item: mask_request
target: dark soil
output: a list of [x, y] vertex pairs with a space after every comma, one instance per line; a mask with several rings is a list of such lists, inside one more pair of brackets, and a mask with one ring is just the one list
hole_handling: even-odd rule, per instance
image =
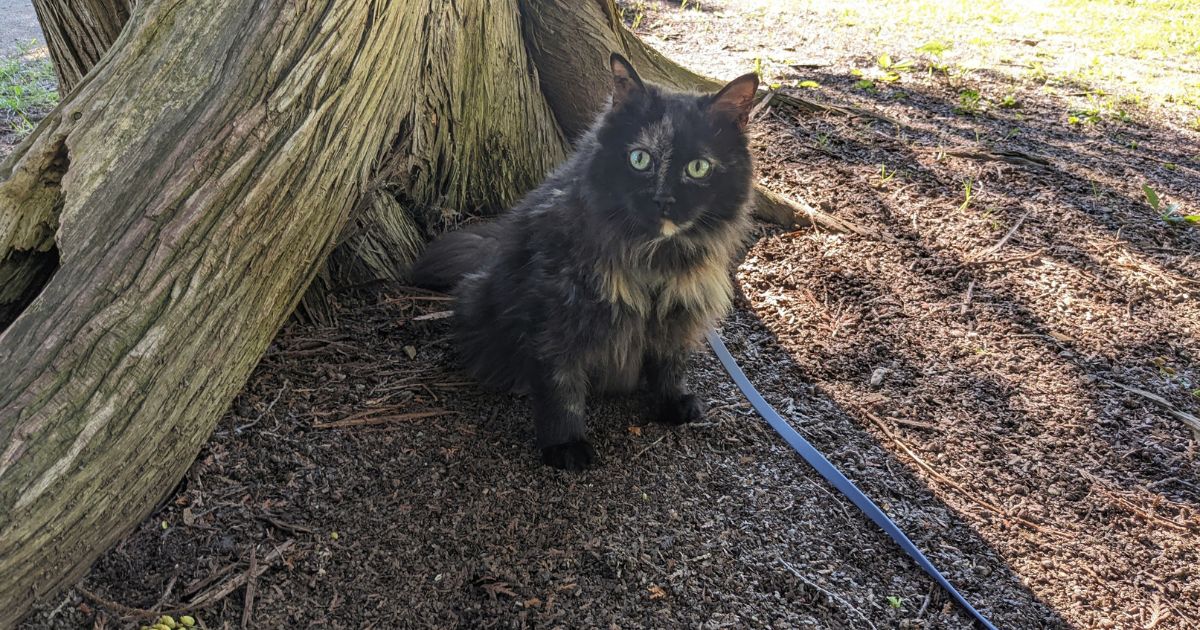
[[[1183, 421], [1200, 408], [1200, 282], [1197, 277], [1200, 228], [1166, 223], [1144, 203], [1142, 183], [1178, 201], [1200, 198], [1200, 143], [1196, 134], [1147, 118], [1082, 127], [1061, 124], [1062, 104], [1034, 89], [1023, 95], [1021, 110], [958, 114], [959, 88], [936, 74], [871, 93], [854, 87], [856, 78], [837, 65], [819, 70], [822, 101], [878, 112], [894, 122], [770, 104], [755, 119], [755, 150], [762, 182], [878, 233], [876, 238], [760, 227], [760, 238], [736, 273], [743, 296], [721, 333], [747, 373], [774, 406], [896, 520], [972, 602], [1001, 628], [1191, 628], [1200, 626], [1200, 440]], [[437, 297], [389, 286], [368, 299], [346, 299], [336, 327], [290, 324], [280, 335], [178, 488], [73, 590], [40, 610], [24, 627], [137, 627], [137, 611], [181, 608], [210, 627], [255, 627], [670, 627], [969, 628], [971, 622], [898, 548], [819, 478], [752, 412], [709, 352], [697, 354], [691, 379], [712, 410], [703, 424], [674, 429], [648, 423], [644, 400], [598, 400], [590, 419], [601, 465], [576, 475], [539, 465], [524, 399], [480, 391], [447, 360], [446, 320], [414, 318], [449, 308]], [[795, 32], [739, 23], [718, 9], [691, 12], [653, 4], [642, 27], [665, 52], [713, 75], [734, 76], [727, 57], [696, 54], [712, 43], [695, 24], [715, 20], [744, 50], [777, 47]], [[1007, 79], [981, 72], [982, 85]]]

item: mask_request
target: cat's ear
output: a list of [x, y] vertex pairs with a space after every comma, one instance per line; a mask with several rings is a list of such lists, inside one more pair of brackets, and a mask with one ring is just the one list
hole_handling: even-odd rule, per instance
[[610, 56], [610, 64], [613, 80], [613, 88], [612, 101], [614, 110], [618, 109], [635, 99], [641, 97], [645, 91], [645, 87], [642, 81], [632, 66], [623, 56], [615, 52]]
[[749, 115], [758, 85], [758, 76], [754, 73], [749, 73], [734, 79], [713, 96], [709, 106], [710, 115], [734, 121], [740, 129], [744, 129], [748, 123]]

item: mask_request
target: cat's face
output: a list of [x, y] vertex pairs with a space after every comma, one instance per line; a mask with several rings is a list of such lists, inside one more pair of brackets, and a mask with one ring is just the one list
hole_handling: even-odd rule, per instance
[[737, 218], [751, 190], [751, 162], [743, 132], [758, 80], [753, 73], [736, 79], [715, 95], [672, 94], [644, 84], [625, 60], [614, 54], [612, 61], [614, 81], [613, 106], [597, 133], [599, 149], [589, 169], [590, 186], [602, 206], [630, 237], [642, 240], [684, 238], [716, 229]]

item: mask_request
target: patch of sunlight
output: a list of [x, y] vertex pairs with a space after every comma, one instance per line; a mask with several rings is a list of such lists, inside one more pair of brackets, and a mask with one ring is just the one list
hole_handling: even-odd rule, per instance
[[744, 7], [788, 6], [841, 19], [842, 28], [860, 29], [879, 43], [880, 51], [899, 56], [933, 40], [945, 41], [947, 48], [938, 63], [969, 70], [982, 69], [1004, 74], [1017, 81], [1032, 81], [1067, 87], [1068, 91], [1143, 100], [1149, 105], [1170, 110], [1185, 117], [1194, 116], [1200, 89], [1200, 0], [913, 0], [885, 3], [874, 0], [730, 0], [730, 10], [739, 11]]

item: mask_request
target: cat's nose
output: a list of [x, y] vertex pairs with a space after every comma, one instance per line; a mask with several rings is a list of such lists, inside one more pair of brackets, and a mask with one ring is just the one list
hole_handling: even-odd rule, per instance
[[666, 214], [671, 208], [675, 202], [675, 198], [673, 196], [662, 194], [655, 194], [654, 200], [658, 205], [661, 213]]

